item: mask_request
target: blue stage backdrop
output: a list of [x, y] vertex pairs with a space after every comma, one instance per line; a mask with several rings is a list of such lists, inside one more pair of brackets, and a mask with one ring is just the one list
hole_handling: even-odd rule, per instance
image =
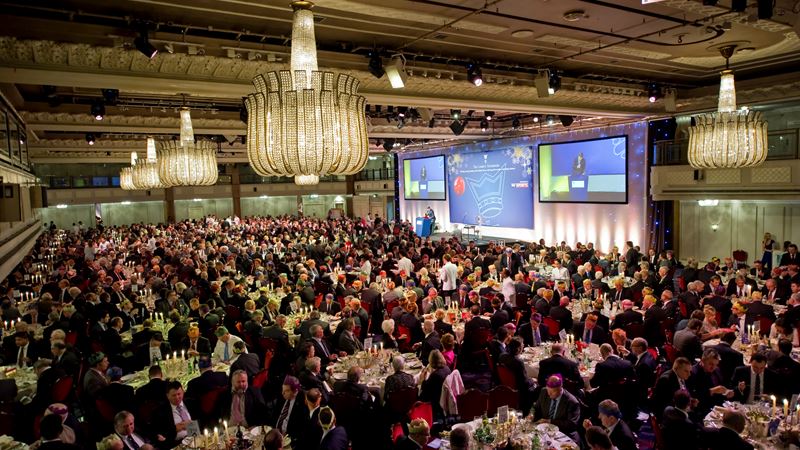
[[456, 152], [447, 156], [450, 221], [459, 223], [497, 227], [520, 228], [533, 228], [533, 200], [532, 175], [533, 147], [525, 144], [487, 152], [469, 152], [470, 147], [463, 147], [464, 152]]

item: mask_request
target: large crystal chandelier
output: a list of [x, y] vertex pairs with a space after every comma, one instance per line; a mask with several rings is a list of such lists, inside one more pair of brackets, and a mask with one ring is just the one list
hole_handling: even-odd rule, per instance
[[216, 151], [212, 143], [205, 141], [195, 142], [190, 112], [187, 108], [182, 108], [181, 113], [181, 122], [180, 139], [176, 141], [168, 141], [160, 142], [157, 154], [159, 180], [166, 186], [201, 186], [214, 185], [218, 178]]
[[313, 3], [306, 1], [293, 1], [291, 5], [294, 11], [292, 33], [290, 71], [271, 72], [257, 75], [253, 81], [256, 91], [245, 99], [248, 117], [247, 153], [249, 161], [256, 172], [263, 176], [293, 176], [297, 185], [316, 185], [322, 175], [352, 175], [362, 170], [368, 159], [368, 141], [365, 111], [366, 98], [357, 94], [360, 81], [349, 75], [318, 70], [312, 9]]
[[132, 184], [136, 189], [143, 190], [161, 188], [165, 187], [160, 181], [154, 138], [147, 138], [147, 144], [146, 159], [143, 161], [139, 160], [132, 168]]
[[726, 70], [722, 71], [719, 94], [718, 110], [712, 113], [700, 114], [694, 117], [695, 125], [689, 128], [689, 139], [688, 158], [691, 166], [697, 168], [736, 168], [756, 166], [766, 161], [768, 149], [768, 124], [763, 119], [762, 113], [748, 110], [737, 110], [735, 86], [733, 72], [729, 69], [728, 61], [736, 47], [727, 46], [720, 49], [722, 56], [726, 58]]
[[131, 166], [122, 168], [120, 172], [120, 188], [124, 190], [134, 190], [137, 188], [133, 185], [132, 172], [132, 168], [136, 165], [137, 159], [137, 153], [132, 151], [131, 156]]

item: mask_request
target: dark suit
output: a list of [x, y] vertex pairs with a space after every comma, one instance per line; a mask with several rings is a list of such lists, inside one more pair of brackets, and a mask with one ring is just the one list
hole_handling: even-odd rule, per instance
[[667, 406], [672, 404], [674, 393], [682, 388], [678, 376], [674, 371], [670, 369], [663, 373], [656, 382], [651, 400], [651, 410], [655, 415], [660, 416], [664, 411]]
[[200, 376], [189, 381], [186, 388], [186, 399], [199, 400], [206, 393], [221, 387], [228, 387], [229, 383], [228, 376], [223, 372], [216, 372], [210, 369], [203, 372]]
[[344, 428], [340, 426], [337, 426], [325, 434], [319, 446], [319, 450], [347, 450], [349, 445], [348, 440], [347, 433]]
[[140, 407], [148, 402], [157, 403], [166, 402], [166, 383], [163, 379], [157, 378], [153, 378], [148, 381], [148, 383], [138, 388], [135, 393], [135, 401], [137, 406]]
[[[530, 322], [526, 322], [521, 324], [517, 331], [516, 336], [522, 337], [525, 346], [534, 346], [546, 341], [548, 336], [548, 332], [541, 327], [541, 326], [534, 330]], [[538, 342], [536, 342], [536, 335], [538, 330]]]
[[598, 363], [595, 368], [595, 374], [590, 381], [591, 386], [596, 387], [602, 387], [611, 384], [616, 384], [625, 379], [632, 381], [634, 377], [634, 372], [632, 364], [628, 361], [614, 355], [610, 355], [603, 361]]
[[[202, 355], [210, 355], [212, 352], [210, 341], [206, 338], [200, 335], [195, 343], [196, 351]], [[181, 341], [180, 347], [188, 352], [191, 346], [191, 340], [187, 337]]]
[[321, 359], [321, 363], [322, 367], [326, 367], [330, 361], [330, 355], [335, 354], [335, 353], [326, 339], [323, 338], [319, 341], [314, 339], [310, 339], [305, 342], [311, 342], [314, 347], [315, 351], [315, 355]]
[[[590, 342], [599, 345], [608, 342], [606, 330], [599, 325], [597, 325], [590, 331], [591, 337]], [[579, 323], [574, 326], [573, 332], [576, 340], [584, 341], [584, 332], [585, 330], [584, 323]]]
[[676, 349], [685, 357], [692, 361], [698, 358], [702, 355], [702, 345], [700, 337], [692, 331], [687, 328], [675, 333], [673, 343]]
[[628, 288], [623, 287], [621, 290], [615, 289], [611, 290], [608, 294], [611, 301], [633, 300], [633, 296], [632, 291]]
[[36, 387], [37, 385], [36, 394], [33, 401], [37, 408], [37, 412], [42, 411], [52, 403], [52, 391], [57, 381], [66, 375], [64, 371], [57, 367], [51, 367], [40, 374], [37, 380]]
[[443, 384], [445, 379], [451, 372], [449, 368], [445, 366], [430, 373], [429, 377], [422, 383], [419, 400], [427, 402], [431, 402], [433, 404], [434, 416], [441, 417], [442, 413], [441, 407], [439, 402]]
[[419, 351], [419, 357], [423, 364], [427, 363], [430, 354], [432, 350], [442, 350], [442, 346], [440, 341], [440, 337], [436, 331], [433, 331], [424, 338], [421, 344]]
[[563, 390], [557, 405], [554, 417], [550, 417], [550, 406], [552, 401], [546, 389], [542, 389], [536, 402], [533, 407], [534, 420], [545, 419], [549, 419], [551, 423], [557, 426], [561, 432], [567, 435], [575, 442], [581, 442], [577, 431], [580, 418], [580, 405], [577, 399], [567, 391]]
[[701, 440], [709, 450], [752, 450], [754, 447], [740, 436], [737, 432], [725, 427], [717, 429], [705, 428], [701, 431]]
[[560, 355], [554, 355], [540, 361], [539, 365], [538, 384], [541, 386], [545, 386], [548, 377], [555, 374], [560, 374], [564, 380], [568, 380], [582, 387], [583, 381], [579, 369], [578, 363]]
[[[748, 399], [750, 394], [752, 369], [750, 366], [743, 366], [735, 369], [731, 379], [730, 388], [734, 390], [735, 394], [735, 399], [743, 403]], [[763, 378], [763, 390], [760, 394], [779, 394], [781, 391], [781, 381], [777, 373], [770, 368], [766, 368], [761, 375]], [[746, 386], [743, 392], [738, 391], [738, 386], [739, 382], [744, 382]]]
[[[244, 398], [245, 405], [244, 409], [245, 413], [244, 415], [247, 422], [248, 426], [262, 425], [265, 423], [264, 419], [266, 416], [266, 407], [260, 389], [251, 386], [245, 391]], [[231, 409], [233, 397], [230, 390], [226, 390], [220, 396], [218, 405], [224, 418], [229, 420], [231, 416]]]
[[341, 306], [339, 302], [334, 299], [333, 301], [329, 303], [324, 300], [320, 303], [319, 308], [320, 313], [326, 313], [330, 315], [334, 315], [342, 310]]
[[735, 369], [744, 365], [743, 355], [738, 351], [733, 349], [728, 343], [721, 342], [713, 347], [720, 354], [720, 360], [719, 367], [722, 374], [723, 380], [727, 381], [730, 380], [733, 375]]
[[796, 381], [800, 376], [800, 364], [789, 356], [782, 354], [772, 362], [769, 367], [771, 369], [777, 373], [780, 378], [782, 386], [784, 386], [783, 392], [783, 396], [787, 397], [800, 392], [800, 384], [796, 383]]
[[774, 322], [776, 316], [775, 315], [773, 307], [764, 303], [760, 301], [753, 301], [748, 305], [747, 310], [747, 317], [754, 321], [759, 318], [767, 318]]
[[241, 353], [231, 365], [230, 370], [231, 374], [238, 370], [243, 370], [247, 373], [249, 382], [252, 382], [252, 378], [261, 370], [261, 364], [259, 356], [254, 353]]
[[664, 310], [657, 306], [653, 306], [646, 310], [644, 317], [644, 337], [650, 346], [657, 347], [663, 345], [665, 338], [664, 333], [661, 332], [660, 323], [668, 318]]
[[451, 325], [447, 323], [442, 320], [436, 320], [434, 323], [434, 329], [440, 337], [444, 336], [446, 334], [452, 334], [455, 338], [455, 334]]
[[[304, 402], [305, 394], [301, 389], [297, 394], [288, 416], [288, 420], [286, 426], [286, 434], [292, 437], [293, 440], [299, 440], [307, 424], [308, 410]], [[275, 425], [276, 429], [280, 425], [276, 423], [287, 401], [282, 399], [277, 404], [275, 410], [275, 415], [270, 421], [269, 425]], [[248, 419], [248, 424], [251, 422]]]
[[573, 319], [571, 311], [566, 308], [559, 306], [554, 306], [550, 308], [549, 317], [559, 322], [560, 329], [565, 330], [573, 330]]
[[672, 406], [667, 406], [663, 412], [661, 422], [661, 426], [664, 443], [664, 450], [698, 450], [699, 427], [689, 418], [687, 413]]
[[521, 398], [521, 405], [522, 411], [529, 411], [534, 399], [533, 394], [535, 386], [532, 381], [527, 376], [526, 369], [524, 363], [517, 357], [508, 353], [500, 355], [498, 363], [508, 369], [514, 376], [516, 383], [514, 388], [517, 390]]
[[614, 428], [609, 436], [613, 445], [619, 450], [638, 450], [637, 440], [629, 427], [625, 421], [621, 420], [614, 426]]
[[167, 336], [167, 340], [172, 348], [179, 348], [184, 339], [187, 337], [189, 327], [189, 323], [186, 321], [179, 321], [168, 331]]

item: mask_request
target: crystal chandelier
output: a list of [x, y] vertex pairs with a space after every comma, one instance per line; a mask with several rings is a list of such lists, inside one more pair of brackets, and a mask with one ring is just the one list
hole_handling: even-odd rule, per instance
[[694, 117], [695, 125], [689, 128], [689, 140], [688, 157], [690, 165], [695, 168], [736, 168], [756, 166], [766, 161], [768, 149], [768, 126], [761, 113], [748, 110], [737, 110], [735, 86], [733, 73], [728, 67], [728, 61], [736, 47], [728, 46], [719, 49], [726, 62], [726, 70], [722, 71], [719, 94], [718, 110], [712, 113], [700, 114]]
[[131, 167], [132, 179], [132, 183], [135, 188], [140, 190], [155, 189], [164, 187], [160, 180], [156, 155], [155, 143], [153, 138], [147, 138], [147, 145], [146, 159], [143, 161], [137, 161], [136, 165]]
[[120, 188], [124, 190], [134, 190], [136, 189], [133, 183], [132, 174], [132, 170], [136, 163], [137, 157], [137, 153], [132, 151], [131, 156], [131, 166], [122, 168], [120, 172]]
[[293, 1], [291, 5], [294, 11], [292, 34], [290, 71], [271, 72], [257, 75], [253, 81], [256, 91], [245, 99], [248, 116], [247, 153], [252, 168], [261, 176], [293, 176], [297, 185], [318, 185], [320, 175], [352, 175], [362, 170], [368, 159], [368, 139], [365, 112], [366, 98], [357, 94], [360, 81], [349, 75], [318, 70], [312, 9], [313, 3], [306, 1]]
[[181, 124], [180, 139], [176, 141], [170, 141], [160, 142], [157, 154], [159, 177], [164, 186], [206, 186], [216, 184], [218, 177], [216, 150], [211, 142], [205, 141], [195, 142], [190, 112], [187, 108], [182, 108], [181, 113]]

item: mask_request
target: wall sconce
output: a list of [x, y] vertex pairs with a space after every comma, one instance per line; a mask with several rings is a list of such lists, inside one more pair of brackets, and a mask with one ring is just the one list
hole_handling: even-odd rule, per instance
[[719, 225], [715, 223], [716, 224], [712, 224], [711, 227], [712, 231], [716, 232], [718, 230], [719, 226]]

